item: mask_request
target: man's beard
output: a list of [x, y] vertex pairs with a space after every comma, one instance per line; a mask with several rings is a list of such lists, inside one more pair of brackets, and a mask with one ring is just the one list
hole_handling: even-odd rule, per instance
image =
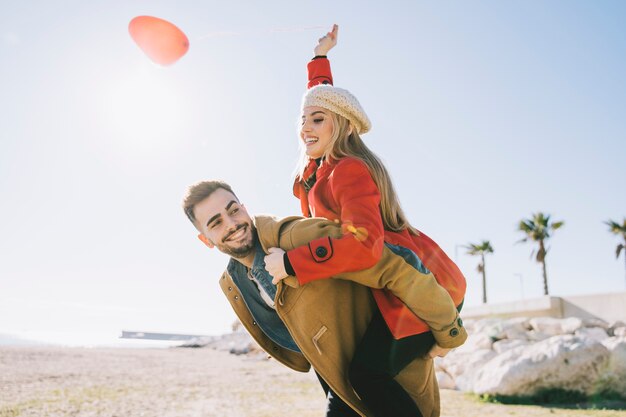
[[[234, 258], [244, 258], [254, 252], [257, 239], [257, 234], [256, 230], [253, 225], [249, 224], [244, 224], [236, 228], [229, 236], [235, 233], [239, 230], [244, 227], [249, 227], [251, 232], [250, 235], [250, 241], [241, 246], [237, 247], [233, 247], [229, 246], [226, 242], [220, 244], [216, 244], [217, 248], [222, 252]], [[228, 237], [226, 235], [226, 240]]]

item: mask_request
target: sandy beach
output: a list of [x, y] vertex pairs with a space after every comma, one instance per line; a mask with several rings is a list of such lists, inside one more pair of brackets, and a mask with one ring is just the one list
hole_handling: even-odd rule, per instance
[[[272, 360], [266, 360], [260, 357], [237, 356], [209, 349], [170, 348], [166, 349], [27, 347], [0, 347], [0, 417], [64, 417], [69, 416], [100, 417], [273, 417], [280, 416], [319, 417], [324, 415], [324, 397], [313, 373], [304, 374], [295, 372]], [[626, 417], [626, 411], [606, 410], [584, 410], [531, 406], [514, 406], [482, 403], [470, 396], [454, 391], [442, 390], [442, 416], [482, 417], [487, 416], [593, 416], [600, 417], [619, 416]]]

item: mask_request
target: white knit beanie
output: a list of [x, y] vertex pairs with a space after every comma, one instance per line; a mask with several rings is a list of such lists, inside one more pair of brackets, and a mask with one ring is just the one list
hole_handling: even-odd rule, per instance
[[306, 107], [312, 106], [324, 108], [346, 118], [355, 126], [357, 133], [362, 134], [368, 132], [371, 128], [371, 122], [355, 96], [348, 91], [328, 84], [314, 86], [305, 93], [302, 102], [302, 110]]

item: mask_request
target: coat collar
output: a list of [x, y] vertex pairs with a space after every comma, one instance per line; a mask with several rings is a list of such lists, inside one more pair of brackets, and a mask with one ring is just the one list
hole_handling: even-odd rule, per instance
[[331, 169], [335, 167], [339, 161], [329, 157], [322, 160], [318, 166], [318, 160], [310, 159], [307, 165], [304, 170], [302, 175], [296, 176], [293, 187], [293, 192], [296, 197], [300, 198], [301, 194], [301, 188], [303, 188], [304, 186], [305, 192], [308, 192], [307, 188], [311, 189], [304, 184], [308, 181], [311, 181], [318, 172], [322, 174]]

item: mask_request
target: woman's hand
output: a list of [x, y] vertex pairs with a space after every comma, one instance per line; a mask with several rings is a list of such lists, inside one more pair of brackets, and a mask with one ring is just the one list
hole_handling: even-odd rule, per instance
[[269, 254], [264, 258], [265, 264], [265, 268], [273, 278], [272, 283], [275, 285], [283, 279], [287, 277], [288, 275], [285, 269], [284, 260], [284, 255], [285, 251], [279, 248], [273, 247], [268, 249]]
[[452, 350], [449, 348], [443, 348], [436, 344], [431, 348], [431, 349], [428, 354], [429, 357], [433, 359], [436, 357], [444, 357]]
[[337, 43], [338, 25], [334, 24], [332, 30], [323, 37], [318, 40], [318, 45], [314, 48], [314, 52], [315, 56], [325, 56]]

